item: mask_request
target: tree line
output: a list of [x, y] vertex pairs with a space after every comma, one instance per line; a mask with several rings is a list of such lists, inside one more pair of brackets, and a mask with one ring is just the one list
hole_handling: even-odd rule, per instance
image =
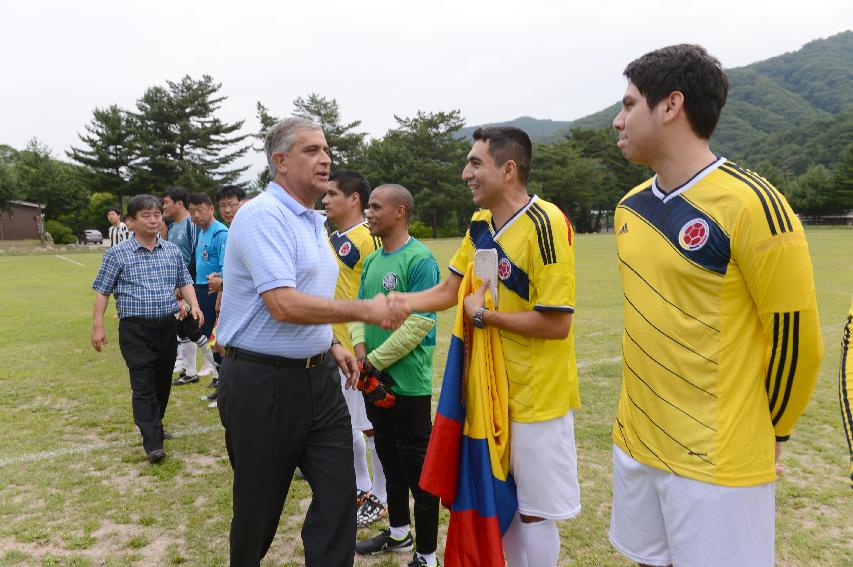
[[[234, 163], [251, 151], [262, 152], [264, 132], [281, 118], [258, 100], [255, 111], [260, 127], [253, 135], [239, 134], [245, 121], [227, 122], [218, 116], [222, 103], [221, 85], [205, 74], [200, 80], [188, 76], [146, 89], [132, 110], [117, 105], [95, 109], [77, 144], [65, 152], [66, 160], [57, 159], [46, 145], [34, 138], [21, 151], [0, 144], [0, 208], [8, 209], [8, 201], [16, 199], [45, 203], [46, 218], [77, 233], [84, 228], [106, 228], [105, 209], [139, 193], [161, 194], [177, 184], [192, 191], [213, 194], [224, 184], [241, 184], [251, 193], [263, 190], [270, 178], [264, 167], [251, 182], [240, 182], [247, 169]], [[458, 136], [465, 120], [459, 111], [419, 112], [410, 117], [395, 116], [395, 125], [380, 138], [371, 138], [360, 129], [362, 121], [344, 121], [337, 101], [314, 93], [295, 99], [287, 114], [311, 118], [323, 125], [335, 169], [355, 169], [365, 174], [373, 186], [393, 182], [406, 186], [416, 199], [413, 234], [433, 237], [462, 235], [474, 208], [461, 174], [471, 142]], [[615, 144], [615, 133], [609, 129], [576, 129], [556, 144], [535, 144], [529, 190], [559, 205], [580, 233], [603, 229], [620, 196], [651, 175], [647, 169], [626, 162]], [[829, 214], [853, 207], [853, 144], [847, 144], [844, 160], [834, 170], [818, 163], [795, 176], [770, 164], [761, 172], [787, 194], [795, 210], [811, 215]]]

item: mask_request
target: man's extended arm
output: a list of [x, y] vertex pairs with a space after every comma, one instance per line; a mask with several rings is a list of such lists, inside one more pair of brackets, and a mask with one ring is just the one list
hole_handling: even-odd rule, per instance
[[448, 276], [437, 285], [427, 290], [411, 293], [401, 293], [391, 292], [388, 297], [392, 309], [399, 304], [404, 304], [408, 306], [410, 312], [431, 312], [442, 311], [456, 305], [459, 286], [463, 279], [454, 272], [450, 272]]
[[411, 311], [404, 302], [399, 302], [395, 307], [390, 307], [385, 296], [379, 295], [372, 299], [363, 301], [351, 300], [334, 300], [302, 293], [292, 287], [282, 287], [269, 290], [261, 294], [267, 308], [275, 321], [302, 324], [317, 324], [359, 321], [376, 324], [386, 321], [392, 326], [399, 326]]

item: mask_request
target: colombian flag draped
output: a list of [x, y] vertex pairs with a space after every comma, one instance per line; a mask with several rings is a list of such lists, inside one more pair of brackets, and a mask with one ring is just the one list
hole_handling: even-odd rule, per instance
[[[517, 509], [516, 489], [509, 472], [509, 445], [508, 384], [498, 330], [491, 328], [475, 329], [464, 316], [463, 297], [477, 290], [480, 283], [470, 264], [459, 290], [457, 313], [433, 430], [420, 481], [421, 488], [439, 497], [451, 512], [445, 551], [446, 567], [505, 566], [501, 537], [508, 528]], [[494, 304], [487, 290], [486, 307], [493, 308]]]

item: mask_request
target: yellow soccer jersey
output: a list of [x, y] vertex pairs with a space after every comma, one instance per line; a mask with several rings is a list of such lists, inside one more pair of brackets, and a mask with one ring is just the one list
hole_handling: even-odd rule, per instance
[[[357, 299], [361, 273], [364, 260], [381, 246], [381, 240], [371, 235], [366, 223], [360, 223], [342, 233], [336, 231], [329, 236], [329, 241], [338, 262], [339, 270], [335, 294], [335, 299]], [[338, 323], [333, 325], [334, 336], [346, 348], [352, 353], [353, 347], [346, 323]]]
[[641, 463], [700, 481], [731, 486], [749, 486], [775, 480], [774, 441], [786, 440], [809, 400], [816, 381], [822, 350], [811, 260], [802, 226], [783, 196], [764, 179], [721, 157], [676, 190], [664, 194], [653, 179], [633, 189], [620, 201], [615, 214], [617, 259], [624, 296], [623, 379], [612, 440]]
[[[533, 196], [504, 226], [496, 230], [489, 210], [480, 210], [474, 214], [464, 240], [450, 262], [450, 270], [463, 277], [477, 249], [496, 249], [498, 253], [498, 310], [502, 312], [517, 312], [534, 310], [574, 312], [575, 288], [573, 230], [567, 218], [555, 205]], [[500, 334], [509, 382], [509, 410], [511, 420], [521, 422], [539, 422], [559, 417], [580, 404], [574, 345], [574, 327], [565, 340], [549, 340], [529, 337], [502, 330]]]
[[843, 426], [850, 456], [850, 474], [851, 488], [853, 488], [853, 410], [851, 406], [853, 402], [850, 381], [853, 377], [853, 356], [849, 351], [853, 329], [853, 301], [850, 308], [842, 337], [839, 377], [839, 397], [841, 409]]

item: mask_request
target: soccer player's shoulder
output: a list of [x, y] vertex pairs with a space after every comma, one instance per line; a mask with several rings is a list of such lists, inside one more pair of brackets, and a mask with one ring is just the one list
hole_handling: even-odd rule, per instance
[[[566, 214], [555, 204], [538, 197], [532, 204], [527, 214], [533, 218], [544, 220], [546, 230], [551, 232], [554, 238], [559, 238], [560, 242], [568, 239], [571, 244], [571, 236], [572, 231], [571, 224]], [[539, 226], [538, 221], [534, 225]]]
[[425, 244], [416, 238], [412, 237], [412, 257], [419, 259], [428, 259], [435, 260], [433, 253], [430, 250]]
[[708, 178], [721, 193], [721, 199], [732, 202], [727, 209], [739, 211], [752, 226], [755, 236], [763, 235], [770, 237], [796, 232], [802, 232], [802, 226], [784, 196], [766, 179], [757, 173], [730, 161], [726, 161]]
[[648, 178], [641, 183], [637, 185], [630, 190], [620, 199], [619, 204], [621, 205], [625, 200], [634, 195], [650, 187], [652, 182], [652, 178]]

